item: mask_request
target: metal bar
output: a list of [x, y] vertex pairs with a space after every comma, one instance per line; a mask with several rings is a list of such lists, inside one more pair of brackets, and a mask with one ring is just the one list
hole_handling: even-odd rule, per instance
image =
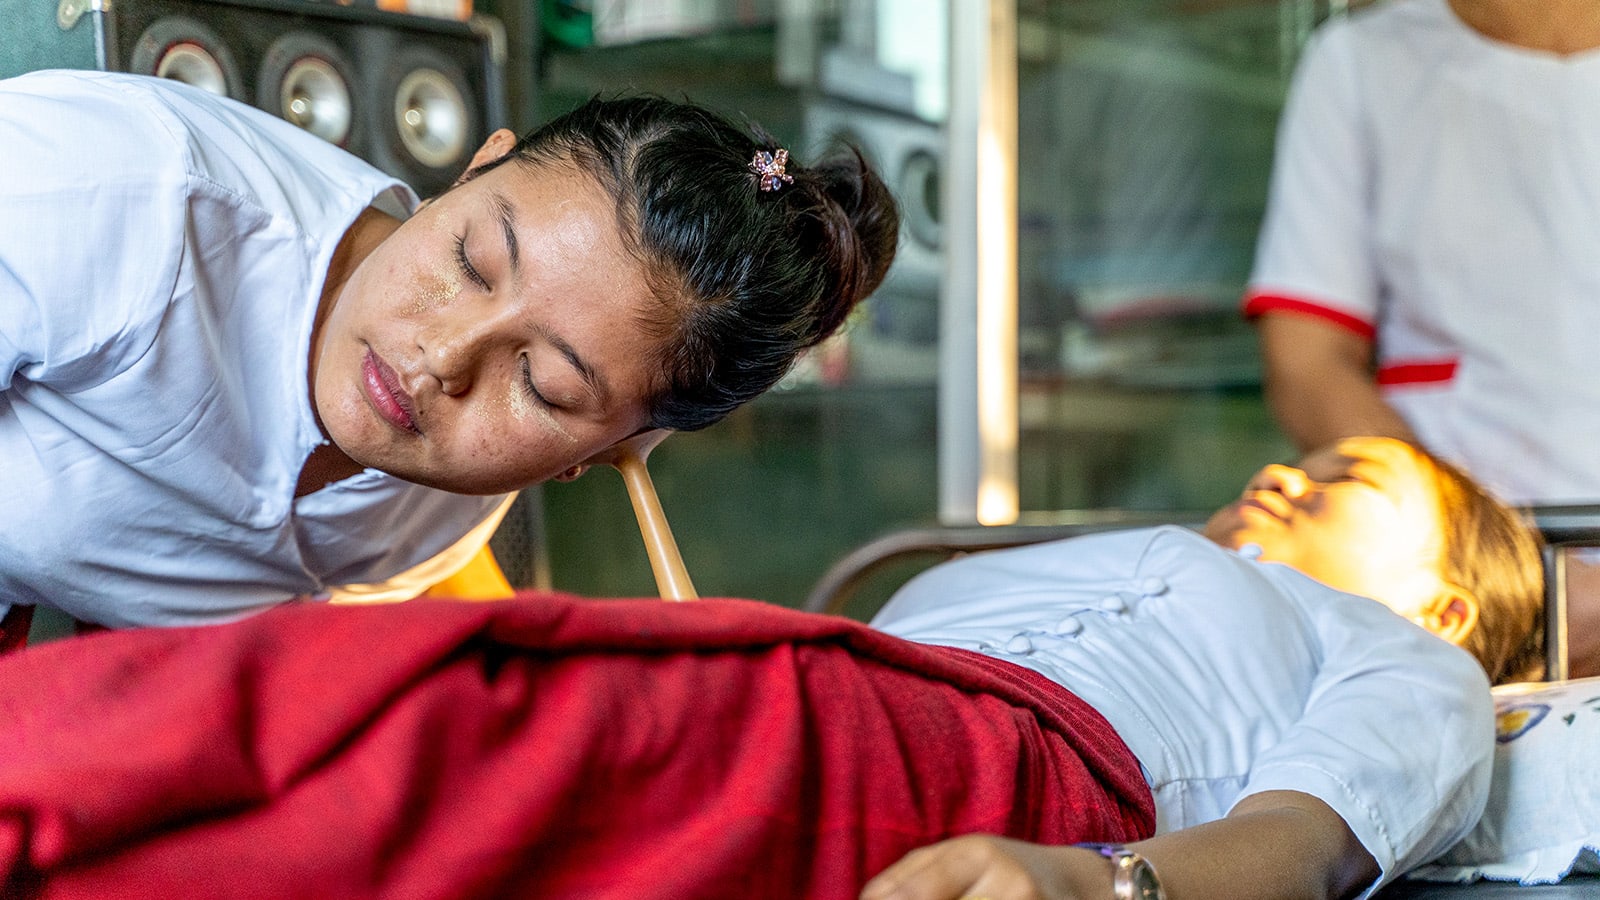
[[807, 611], [838, 613], [869, 576], [889, 564], [918, 556], [944, 557], [1078, 536], [1104, 531], [1172, 524], [1198, 528], [1206, 520], [1203, 514], [1172, 512], [1141, 512], [1117, 510], [1086, 510], [1058, 513], [1047, 523], [1000, 526], [952, 526], [905, 529], [888, 533], [857, 548], [831, 566], [813, 588], [801, 607]]
[[[892, 532], [857, 548], [828, 569], [807, 597], [802, 607], [809, 611], [839, 613], [868, 577], [887, 565], [919, 556], [946, 558], [959, 554], [1065, 538], [1101, 531], [1169, 524], [1200, 527], [1207, 515], [1193, 512], [1140, 512], [1117, 510], [1070, 510], [1051, 513], [1029, 513], [1024, 524], [994, 527], [973, 526], [916, 528]], [[1526, 512], [1547, 543], [1544, 553], [1545, 580], [1547, 680], [1564, 680], [1569, 674], [1568, 646], [1566, 549], [1581, 546], [1600, 546], [1600, 505], [1532, 507]]]
[[1547, 542], [1553, 544], [1600, 545], [1600, 505], [1566, 505], [1562, 506], [1533, 506], [1529, 511], [1534, 522]]
[[1545, 621], [1546, 681], [1566, 680], [1569, 670], [1567, 638], [1567, 604], [1565, 551], [1558, 545], [1549, 545], [1544, 549], [1545, 567]]
[[1546, 592], [1546, 659], [1548, 680], [1563, 680], [1569, 677], [1568, 618], [1569, 600], [1568, 595], [1567, 550], [1574, 547], [1600, 546], [1600, 506], [1571, 505], [1534, 507], [1529, 512], [1548, 545], [1545, 551]]
[[939, 518], [945, 524], [1004, 524], [1015, 521], [1019, 505], [1017, 493], [1017, 248], [1017, 153], [1016, 0], [953, 0], [949, 6], [951, 43], [946, 178], [942, 212], [947, 240], [941, 302], [939, 368]]

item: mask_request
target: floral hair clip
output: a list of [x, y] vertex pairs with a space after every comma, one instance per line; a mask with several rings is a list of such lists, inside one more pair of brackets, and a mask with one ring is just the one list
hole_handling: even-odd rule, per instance
[[784, 171], [789, 158], [787, 150], [780, 148], [774, 153], [757, 150], [748, 168], [759, 176], [758, 189], [763, 192], [777, 191], [784, 183], [792, 183], [793, 178]]

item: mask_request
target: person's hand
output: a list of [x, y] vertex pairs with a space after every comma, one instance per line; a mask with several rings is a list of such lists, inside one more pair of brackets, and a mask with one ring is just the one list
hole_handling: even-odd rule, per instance
[[1112, 894], [1112, 864], [1094, 851], [1072, 847], [1046, 846], [990, 835], [966, 835], [914, 850], [869, 881], [860, 893], [860, 900], [1011, 900], [1104, 900]]

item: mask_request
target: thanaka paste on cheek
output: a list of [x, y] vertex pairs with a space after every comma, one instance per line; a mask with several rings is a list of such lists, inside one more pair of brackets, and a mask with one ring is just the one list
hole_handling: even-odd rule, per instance
[[472, 407], [474, 415], [481, 420], [493, 424], [500, 408], [504, 408], [517, 423], [525, 423], [531, 419], [537, 420], [570, 443], [576, 443], [578, 439], [559, 422], [551, 412], [533, 400], [521, 384], [511, 383], [505, 396], [499, 404], [476, 404]]
[[442, 219], [434, 219], [430, 228], [447, 249], [450, 255], [447, 262], [433, 262], [427, 275], [419, 275], [413, 301], [406, 311], [408, 316], [418, 316], [444, 306], [461, 291], [463, 277], [454, 259], [455, 234], [445, 225]]
[[563, 437], [570, 443], [576, 443], [577, 437], [566, 430], [549, 410], [534, 401], [520, 384], [512, 383], [509, 388], [505, 404], [511, 415], [519, 422], [524, 422], [531, 418], [539, 419], [543, 424]]
[[461, 290], [460, 276], [436, 268], [431, 278], [419, 278], [413, 302], [407, 310], [407, 315], [413, 317], [433, 311], [446, 305]]

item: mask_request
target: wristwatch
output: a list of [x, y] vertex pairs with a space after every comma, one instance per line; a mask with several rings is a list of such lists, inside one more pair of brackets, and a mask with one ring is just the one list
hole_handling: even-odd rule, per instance
[[1152, 864], [1141, 855], [1118, 844], [1094, 843], [1082, 843], [1074, 846], [1095, 851], [1113, 862], [1113, 900], [1166, 900], [1160, 881]]

